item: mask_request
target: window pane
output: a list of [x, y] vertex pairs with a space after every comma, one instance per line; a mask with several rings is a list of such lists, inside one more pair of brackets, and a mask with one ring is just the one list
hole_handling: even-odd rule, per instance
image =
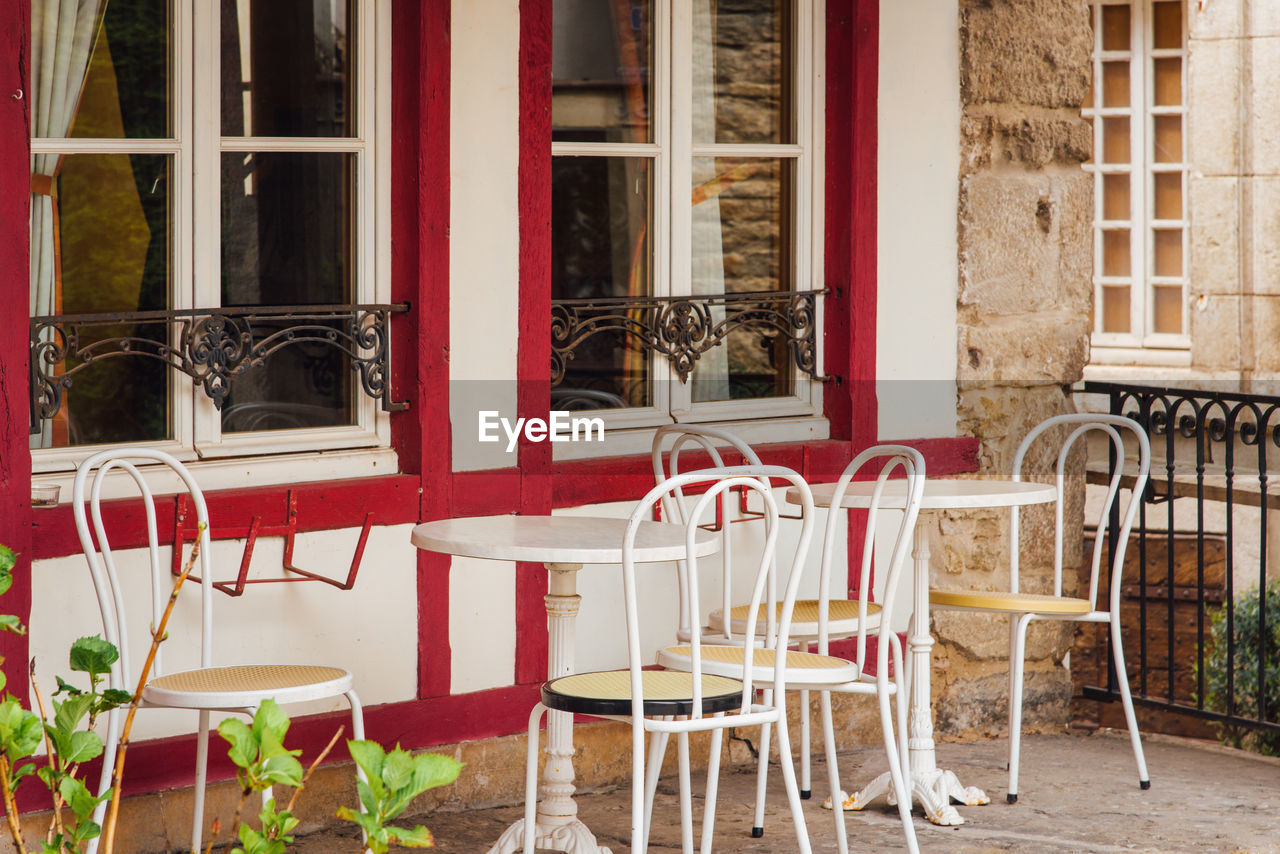
[[1154, 229], [1153, 233], [1154, 239], [1154, 275], [1159, 276], [1177, 277], [1182, 275], [1182, 231], [1178, 229]]
[[1102, 176], [1103, 198], [1103, 218], [1107, 220], [1126, 220], [1130, 218], [1130, 176], [1126, 174], [1106, 174]]
[[1102, 7], [1102, 25], [1103, 31], [1102, 44], [1103, 50], [1128, 51], [1130, 44], [1130, 9], [1128, 5], [1107, 5]]
[[1103, 230], [1102, 261], [1103, 275], [1122, 277], [1131, 275], [1130, 229]]
[[[652, 202], [651, 160], [643, 158], [557, 157], [552, 162], [552, 298], [561, 299], [646, 297], [653, 295]], [[650, 406], [652, 399], [649, 352], [629, 335], [607, 331], [584, 339], [573, 351], [573, 359], [567, 360], [564, 380], [552, 391], [552, 403], [563, 410]], [[637, 310], [636, 321], [644, 319]]]
[[[56, 218], [51, 196], [33, 195], [32, 216], [33, 314], [90, 314], [162, 309], [169, 307], [171, 268], [170, 198], [171, 157], [163, 155], [78, 154], [63, 156], [57, 185]], [[150, 441], [170, 438], [168, 370], [160, 360], [139, 355], [124, 355], [121, 344], [93, 345], [106, 339], [133, 338], [128, 350], [153, 353], [169, 343], [166, 324], [125, 323], [84, 328], [78, 342], [80, 353], [97, 351], [103, 357], [76, 374], [63, 396], [64, 406], [38, 438], [39, 447], [58, 447], [93, 443]], [[83, 362], [68, 359], [55, 373], [72, 370]]]
[[1153, 118], [1154, 132], [1154, 155], [1155, 162], [1163, 163], [1182, 162], [1182, 121], [1181, 116], [1172, 116], [1157, 116]]
[[1128, 117], [1113, 117], [1103, 119], [1102, 135], [1103, 139], [1103, 163], [1128, 163], [1130, 159], [1130, 144], [1129, 121]]
[[[792, 243], [793, 163], [784, 160], [745, 158], [694, 158], [693, 163], [692, 223], [691, 246], [692, 258], [691, 281], [693, 294], [739, 293], [790, 290], [793, 273]], [[786, 342], [772, 330], [741, 329], [729, 334], [724, 344], [703, 355], [692, 377], [694, 401], [705, 401], [791, 394], [791, 364]], [[712, 323], [724, 319], [724, 309], [712, 308]]]
[[[309, 305], [345, 303], [352, 299], [355, 218], [352, 212], [355, 155], [340, 153], [223, 153], [222, 158], [222, 304], [231, 307]], [[274, 429], [297, 426], [333, 426], [353, 423], [353, 375], [349, 359], [331, 346], [318, 343], [296, 343], [277, 350], [261, 364], [233, 378], [230, 397], [223, 408], [223, 430]], [[242, 413], [270, 410], [275, 420], [247, 422]], [[261, 323], [261, 334], [271, 334], [281, 326]]]
[[694, 143], [793, 143], [793, 72], [791, 0], [759, 0], [747, 4], [737, 0], [694, 0], [693, 11], [692, 123]]
[[1156, 219], [1182, 219], [1182, 178], [1181, 173], [1166, 173], [1162, 172], [1154, 174], [1154, 210]]
[[1130, 329], [1130, 288], [1126, 286], [1104, 286], [1102, 290], [1103, 296], [1103, 308], [1102, 331], [1108, 333], [1128, 333]]
[[1177, 106], [1182, 104], [1182, 78], [1181, 74], [1182, 60], [1177, 57], [1153, 59], [1154, 76], [1153, 93], [1153, 103], [1157, 106]]
[[649, 119], [652, 110], [653, 74], [653, 35], [652, 4], [646, 0], [629, 0], [625, 2], [601, 2], [597, 0], [553, 0], [553, 91], [552, 112], [553, 140], [588, 142], [647, 142], [653, 140]]
[[[60, 54], [53, 42], [62, 38], [61, 27], [66, 26], [49, 13], [33, 21], [31, 81], [34, 110], [32, 134], [37, 137], [111, 138], [162, 138], [171, 136], [169, 5], [167, 0], [112, 0], [106, 4], [94, 41]], [[94, 4], [81, 4], [81, 15], [92, 14]], [[86, 66], [84, 50], [93, 49]]]
[[221, 124], [223, 136], [356, 137], [354, 91], [355, 48], [354, 5], [345, 0], [222, 0], [221, 101]]
[[1103, 107], [1127, 107], [1130, 103], [1130, 70], [1128, 61], [1102, 63], [1103, 87]]
[[1172, 2], [1154, 2], [1153, 7], [1153, 17], [1154, 49], [1178, 49], [1182, 47], [1182, 3], [1178, 0], [1172, 0]]
[[1155, 333], [1178, 334], [1182, 332], [1182, 289], [1178, 287], [1162, 287], [1156, 286], [1154, 290], [1154, 329]]

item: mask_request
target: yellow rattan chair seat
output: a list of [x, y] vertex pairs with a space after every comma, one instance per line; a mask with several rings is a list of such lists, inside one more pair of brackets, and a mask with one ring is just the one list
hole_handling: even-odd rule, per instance
[[152, 703], [181, 707], [210, 708], [256, 705], [262, 698], [271, 697], [280, 702], [290, 702], [339, 695], [351, 688], [351, 675], [345, 670], [333, 667], [306, 665], [239, 665], [196, 669], [166, 674], [152, 679], [143, 690], [143, 699]]
[[[830, 637], [841, 637], [856, 633], [858, 626], [858, 601], [838, 599], [828, 601], [828, 631]], [[794, 607], [790, 634], [792, 638], [816, 637], [818, 633], [819, 600], [805, 600], [797, 600]], [[745, 635], [750, 605], [739, 605], [730, 610], [731, 630], [734, 634]], [[874, 629], [880, 625], [881, 606], [874, 603], [867, 603], [867, 629]], [[710, 614], [708, 623], [710, 628], [716, 631], [724, 631], [722, 611], [718, 610]], [[766, 623], [767, 605], [761, 604], [757, 613], [757, 634], [763, 634], [767, 628]], [[781, 608], [780, 603], [775, 606], [775, 619], [780, 618]]]
[[[856, 680], [859, 674], [857, 664], [842, 658], [788, 650], [785, 664], [787, 681], [805, 684], [840, 684]], [[736, 678], [743, 672], [745, 649], [740, 646], [702, 645], [701, 651], [703, 673]], [[771, 683], [777, 656], [772, 649], [754, 649], [752, 662], [753, 680], [757, 685]], [[680, 645], [659, 650], [657, 662], [660, 666], [680, 670], [690, 670], [692, 666], [692, 648], [688, 645]]]
[[1080, 598], [1055, 596], [1047, 594], [1015, 593], [996, 591], [951, 591], [931, 590], [929, 597], [931, 605], [946, 608], [964, 608], [977, 610], [1022, 613], [1051, 614], [1065, 616], [1079, 616], [1090, 613], [1092, 609], [1088, 601]]

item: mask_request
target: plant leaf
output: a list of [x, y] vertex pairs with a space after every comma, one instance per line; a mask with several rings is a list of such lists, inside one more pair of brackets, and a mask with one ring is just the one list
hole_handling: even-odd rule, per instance
[[69, 751], [60, 755], [65, 763], [80, 763], [88, 761], [97, 757], [103, 753], [103, 742], [97, 734], [91, 731], [77, 731], [71, 735]]
[[114, 645], [96, 636], [78, 638], [72, 645], [69, 656], [69, 666], [73, 671], [89, 673], [93, 677], [108, 673], [111, 667], [119, 658], [119, 652]]
[[17, 557], [16, 553], [10, 548], [0, 544], [0, 571], [7, 573], [10, 572], [16, 563]]
[[434, 838], [430, 831], [424, 826], [417, 826], [411, 830], [402, 828], [392, 827], [386, 828], [390, 840], [394, 843], [407, 848], [419, 848], [434, 847]]
[[0, 629], [21, 635], [26, 634], [26, 629], [16, 615], [5, 614], [0, 616]]
[[228, 718], [219, 723], [217, 730], [220, 736], [230, 744], [229, 756], [240, 769], [247, 769], [256, 761], [258, 753], [258, 742], [249, 726], [242, 721], [234, 718]]

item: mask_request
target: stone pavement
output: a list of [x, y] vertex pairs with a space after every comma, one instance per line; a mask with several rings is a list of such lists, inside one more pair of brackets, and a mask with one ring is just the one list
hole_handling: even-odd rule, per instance
[[[915, 827], [923, 852], [992, 852], [1223, 852], [1227, 854], [1280, 854], [1280, 759], [1261, 757], [1209, 744], [1159, 735], [1144, 738], [1153, 788], [1140, 791], [1126, 733], [1104, 731], [1093, 734], [1024, 736], [1019, 803], [1005, 804], [1007, 741], [1003, 739], [963, 744], [939, 744], [940, 766], [957, 771], [963, 783], [984, 788], [993, 801], [989, 806], [959, 808], [967, 824], [952, 829], [930, 825], [916, 809]], [[797, 850], [779, 775], [773, 776], [764, 838], [749, 838], [754, 775], [740, 768], [722, 773], [716, 828], [716, 851], [751, 854]], [[441, 854], [482, 854], [521, 811], [519, 806], [460, 812], [436, 812], [410, 818], [433, 829]], [[615, 854], [629, 851], [629, 795], [626, 787], [591, 792], [579, 797], [580, 815]], [[905, 851], [898, 814], [881, 800], [865, 811], [846, 813], [851, 851]], [[679, 851], [679, 812], [674, 779], [663, 778], [649, 851], [660, 854]], [[814, 798], [805, 805], [814, 852], [835, 851], [831, 812], [820, 809], [825, 787], [825, 765], [814, 762]], [[302, 838], [289, 850], [307, 854], [358, 851], [355, 835], [324, 831]], [[880, 771], [882, 753], [868, 747], [840, 754], [847, 787]], [[695, 840], [702, 786], [695, 774]]]

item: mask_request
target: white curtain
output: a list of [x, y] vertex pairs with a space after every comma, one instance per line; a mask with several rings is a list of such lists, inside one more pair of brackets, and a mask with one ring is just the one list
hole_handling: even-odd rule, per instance
[[[31, 99], [33, 137], [63, 137], [69, 131], [78, 106], [88, 63], [106, 0], [32, 0]], [[30, 236], [31, 257], [29, 301], [31, 316], [55, 314], [58, 279], [57, 232], [57, 213], [53, 190], [61, 157], [57, 154], [33, 154], [31, 163], [32, 187]], [[45, 423], [39, 446], [48, 446], [49, 425]]]
[[[694, 142], [712, 142], [715, 138], [715, 37], [713, 0], [700, 0], [693, 5], [692, 134]], [[694, 296], [719, 295], [725, 293], [725, 283], [721, 212], [718, 194], [711, 192], [695, 203], [691, 212], [691, 289]], [[693, 401], [725, 400], [729, 398], [729, 383], [727, 341], [702, 354], [691, 378]], [[698, 188], [716, 180], [716, 164], [713, 158], [695, 158], [692, 165], [692, 186]], [[713, 307], [710, 320], [713, 325], [722, 321], [726, 315], [723, 307]]]

